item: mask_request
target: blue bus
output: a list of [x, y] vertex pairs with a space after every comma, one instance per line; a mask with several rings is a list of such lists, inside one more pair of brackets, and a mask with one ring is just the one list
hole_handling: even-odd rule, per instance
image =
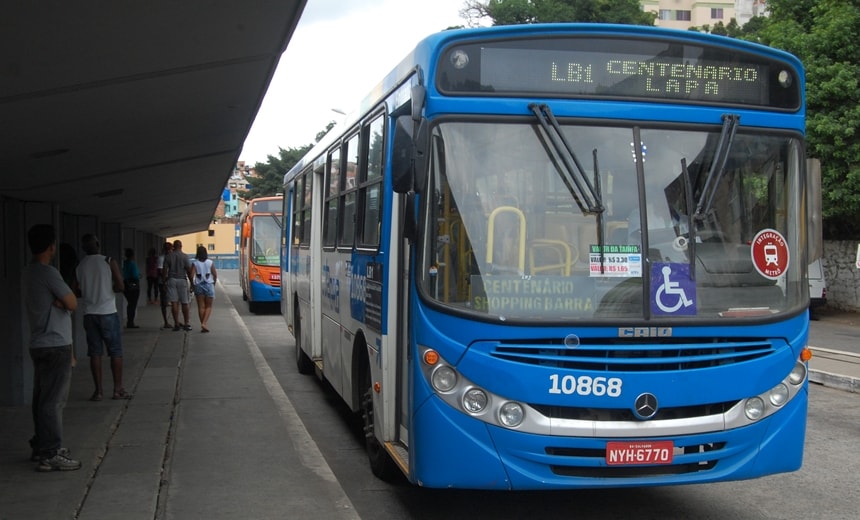
[[797, 58], [775, 49], [713, 35], [649, 27], [590, 24], [537, 24], [445, 31], [423, 39], [342, 124], [336, 127], [285, 175], [282, 310], [295, 340], [297, 370], [324, 378], [362, 420], [373, 474], [388, 479], [402, 472], [411, 483], [432, 488], [559, 489], [670, 485], [749, 479], [801, 467], [808, 400], [807, 186], [806, 182], [804, 72]]

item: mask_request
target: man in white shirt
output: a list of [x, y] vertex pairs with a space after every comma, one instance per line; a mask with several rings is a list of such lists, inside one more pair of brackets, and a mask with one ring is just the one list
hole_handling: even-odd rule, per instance
[[124, 289], [122, 276], [117, 261], [100, 254], [100, 246], [97, 236], [90, 234], [82, 236], [82, 248], [86, 254], [79, 264], [76, 271], [79, 295], [84, 308], [84, 326], [86, 333], [90, 366], [95, 388], [90, 400], [99, 402], [103, 397], [102, 376], [102, 359], [106, 347], [111, 363], [111, 369], [113, 377], [113, 399], [128, 399], [132, 396], [123, 388], [123, 359], [120, 317], [117, 310], [115, 293], [122, 293]]

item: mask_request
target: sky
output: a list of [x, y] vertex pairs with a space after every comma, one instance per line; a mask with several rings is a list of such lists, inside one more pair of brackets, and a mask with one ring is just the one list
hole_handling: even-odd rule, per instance
[[259, 111], [245, 142], [239, 160], [251, 164], [267, 162], [268, 155], [278, 156], [278, 148], [296, 148], [313, 143], [317, 133], [323, 130], [329, 122], [339, 120], [344, 116], [335, 111], [351, 112], [371, 89], [425, 36], [448, 28], [468, 24], [459, 14], [466, 0], [308, 0], [297, 27], [280, 61]]

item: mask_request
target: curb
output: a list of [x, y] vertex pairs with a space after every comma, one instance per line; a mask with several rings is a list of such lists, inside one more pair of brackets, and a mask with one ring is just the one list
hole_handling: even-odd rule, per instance
[[826, 387], [842, 390], [854, 393], [860, 393], [860, 381], [853, 377], [822, 371], [810, 369], [808, 375], [810, 382], [820, 384]]

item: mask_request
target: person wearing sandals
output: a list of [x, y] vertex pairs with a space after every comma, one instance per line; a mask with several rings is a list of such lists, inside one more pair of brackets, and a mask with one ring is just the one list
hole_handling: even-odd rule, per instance
[[120, 318], [117, 310], [115, 293], [122, 293], [124, 289], [123, 280], [118, 264], [115, 260], [100, 254], [100, 246], [98, 238], [92, 234], [87, 234], [82, 237], [82, 248], [86, 254], [77, 266], [77, 291], [84, 309], [84, 326], [86, 334], [91, 371], [95, 388], [90, 401], [101, 401], [103, 396], [102, 375], [102, 359], [106, 347], [110, 362], [110, 366], [113, 378], [113, 399], [128, 399], [132, 396], [123, 388], [123, 356]]
[[[192, 280], [191, 271], [191, 263], [187, 256], [182, 250], [182, 243], [179, 239], [173, 241], [173, 251], [165, 256], [162, 275], [166, 281], [168, 300], [170, 304], [174, 323], [173, 331], [191, 330], [189, 313], [190, 293], [189, 287]], [[180, 307], [184, 322], [183, 326], [179, 324]]]
[[207, 324], [212, 311], [212, 306], [215, 296], [214, 285], [217, 280], [217, 272], [212, 260], [208, 258], [208, 254], [206, 248], [202, 246], [198, 246], [195, 259], [192, 263], [193, 292], [194, 292], [197, 304], [202, 333], [208, 333], [209, 331]]
[[80, 461], [72, 459], [69, 450], [62, 446], [63, 436], [63, 412], [68, 396], [71, 378], [73, 356], [72, 345], [72, 313], [77, 307], [77, 299], [58, 271], [51, 263], [57, 251], [55, 230], [52, 225], [38, 224], [30, 228], [27, 237], [32, 259], [25, 269], [23, 276], [23, 292], [30, 333], [29, 351], [33, 366], [32, 416], [34, 424], [35, 434], [30, 440], [31, 460], [38, 463], [35, 470], [44, 472], [78, 470], [81, 466]]

